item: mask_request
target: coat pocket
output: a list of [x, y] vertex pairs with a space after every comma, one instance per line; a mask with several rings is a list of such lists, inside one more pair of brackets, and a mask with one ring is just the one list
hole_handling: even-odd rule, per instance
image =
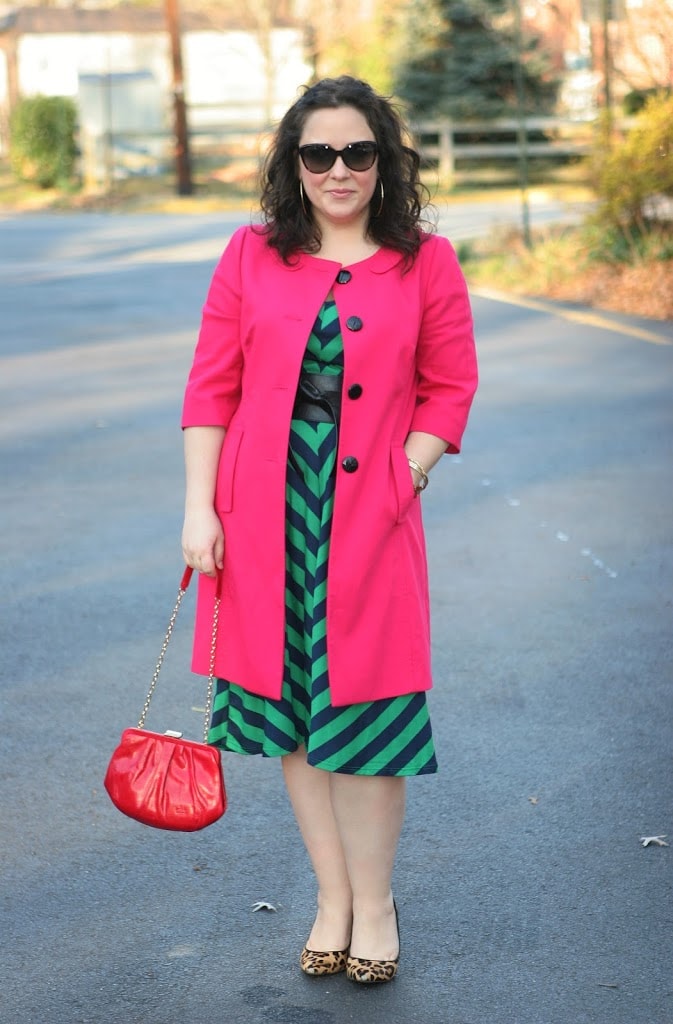
[[243, 432], [237, 428], [230, 428], [225, 436], [219, 463], [215, 502], [216, 509], [221, 512], [231, 512], [233, 505], [233, 497], [236, 468]]
[[397, 500], [397, 523], [402, 522], [406, 517], [416, 494], [413, 483], [413, 479], [404, 447], [398, 445], [391, 448], [391, 464]]

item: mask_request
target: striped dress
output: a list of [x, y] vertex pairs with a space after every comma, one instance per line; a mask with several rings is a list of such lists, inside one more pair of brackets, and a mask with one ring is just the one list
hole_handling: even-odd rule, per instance
[[[348, 774], [397, 776], [430, 774], [437, 768], [425, 692], [334, 708], [330, 702], [326, 624], [327, 569], [334, 494], [338, 428], [333, 424], [292, 419], [286, 489], [286, 616], [284, 677], [279, 701], [252, 695], [233, 682], [217, 679], [209, 742], [229, 751], [273, 757], [290, 753], [302, 745], [306, 747], [308, 764], [329, 771]], [[343, 373], [343, 344], [335, 301], [328, 299], [322, 307], [308, 341], [302, 369], [308, 373], [339, 374]]]

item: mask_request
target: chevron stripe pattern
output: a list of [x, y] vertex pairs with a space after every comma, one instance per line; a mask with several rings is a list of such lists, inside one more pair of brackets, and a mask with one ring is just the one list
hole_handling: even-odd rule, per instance
[[[272, 757], [287, 754], [304, 744], [309, 763], [327, 771], [365, 775], [413, 775], [434, 773], [437, 767], [426, 696], [421, 693], [335, 708], [330, 703], [326, 625], [327, 566], [334, 497], [337, 433], [335, 425], [292, 420], [286, 490], [286, 635], [284, 674], [281, 698], [277, 701], [256, 697], [230, 681], [217, 680], [209, 742], [231, 751]], [[335, 301], [327, 299], [310, 334], [303, 365], [307, 373], [343, 373], [343, 345]]]

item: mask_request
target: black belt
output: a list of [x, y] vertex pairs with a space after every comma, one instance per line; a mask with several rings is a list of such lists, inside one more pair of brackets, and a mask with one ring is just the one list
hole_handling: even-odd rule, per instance
[[333, 375], [325, 374], [302, 373], [299, 380], [296, 397], [291, 418], [301, 419], [310, 422], [331, 422], [338, 428], [340, 420], [343, 377], [342, 373]]

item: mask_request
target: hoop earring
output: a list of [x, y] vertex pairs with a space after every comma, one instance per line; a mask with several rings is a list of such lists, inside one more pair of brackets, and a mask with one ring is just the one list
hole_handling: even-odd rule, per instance
[[302, 208], [305, 216], [309, 216], [305, 200], [305, 195], [303, 187], [303, 183], [301, 179], [299, 181], [299, 189]]
[[378, 218], [381, 214], [383, 209], [385, 195], [384, 190], [382, 179], [379, 178], [378, 181], [380, 188], [380, 201], [379, 206], [374, 216]]

